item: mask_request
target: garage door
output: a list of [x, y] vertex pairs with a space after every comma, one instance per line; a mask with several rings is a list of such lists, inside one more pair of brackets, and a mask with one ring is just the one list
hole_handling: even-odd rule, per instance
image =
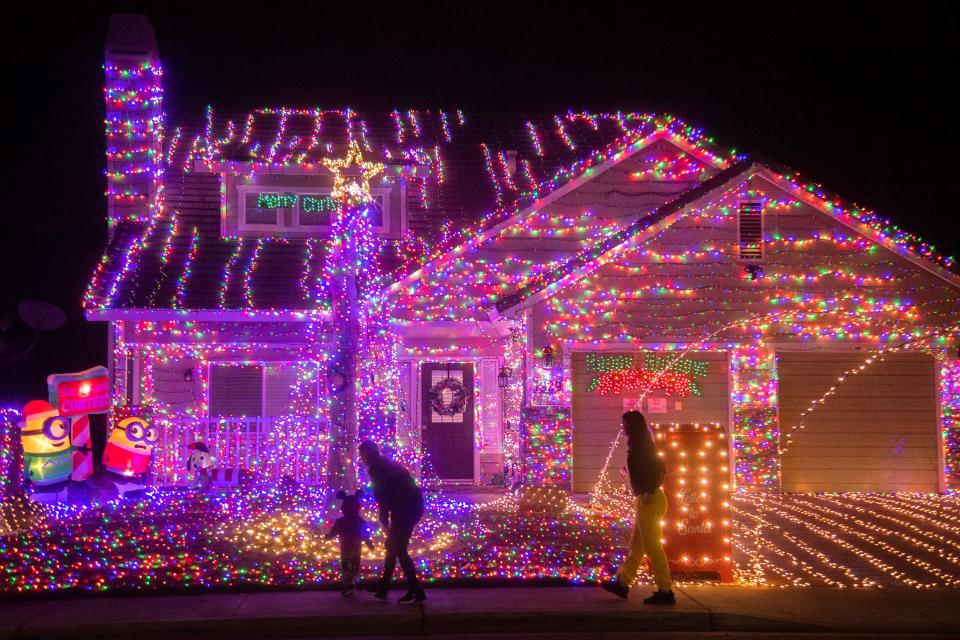
[[[620, 429], [625, 396], [629, 399], [634, 393], [602, 393], [594, 387], [599, 374], [587, 365], [587, 359], [602, 354], [575, 352], [571, 356], [573, 436], [573, 488], [575, 492], [591, 492], [598, 479], [612, 443]], [[686, 358], [697, 366], [690, 376], [697, 393], [674, 394], [669, 396], [662, 390], [651, 391], [650, 397], [662, 399], [657, 408], [663, 413], [649, 413], [647, 405], [643, 409], [650, 423], [717, 423], [726, 425], [728, 418], [728, 362], [726, 353], [712, 352], [690, 353]], [[645, 360], [645, 353], [602, 352], [605, 358], [626, 358], [632, 369], [643, 369], [652, 363]], [[626, 448], [623, 440], [612, 456], [608, 477], [613, 482], [620, 483], [619, 471], [626, 459]]]
[[[835, 394], [809, 416], [803, 429], [795, 432], [793, 444], [782, 459], [782, 489], [789, 492], [846, 491], [936, 491], [938, 486], [937, 426], [934, 359], [926, 354], [888, 354], [884, 361], [874, 363], [857, 375], [849, 376], [838, 386]], [[863, 363], [867, 355], [862, 353], [784, 352], [778, 354], [781, 433], [785, 434], [799, 422], [801, 412], [831, 387], [844, 372]]]

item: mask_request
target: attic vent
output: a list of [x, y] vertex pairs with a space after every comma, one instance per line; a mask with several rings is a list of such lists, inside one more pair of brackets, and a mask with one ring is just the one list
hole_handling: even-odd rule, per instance
[[739, 259], [746, 261], [759, 261], [763, 259], [763, 228], [762, 205], [761, 201], [741, 201], [738, 206], [738, 237]]

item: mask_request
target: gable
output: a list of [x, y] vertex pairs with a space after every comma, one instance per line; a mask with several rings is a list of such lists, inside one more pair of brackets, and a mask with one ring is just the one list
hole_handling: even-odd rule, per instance
[[504, 225], [479, 244], [466, 248], [453, 259], [445, 260], [400, 291], [397, 297], [397, 315], [408, 320], [486, 320], [492, 303], [533, 276], [549, 274], [570, 258], [602, 238], [621, 230], [636, 219], [695, 186], [717, 171], [712, 165], [660, 137], [649, 145], [585, 180], [572, 189]]
[[[535, 328], [566, 344], [697, 342], [730, 323], [774, 313], [788, 314], [800, 309], [832, 312], [806, 322], [790, 316], [782, 323], [773, 322], [768, 332], [778, 341], [809, 340], [828, 337], [867, 341], [894, 340], [916, 329], [939, 326], [944, 312], [960, 313], [957, 286], [882, 245], [775, 183], [769, 172], [757, 171], [714, 192], [705, 204], [679, 216], [670, 226], [633, 246], [533, 307]], [[764, 240], [763, 277], [752, 280], [737, 252], [737, 203], [743, 198], [761, 198], [764, 202]], [[747, 335], [742, 329], [729, 329], [711, 339], [718, 342]]]

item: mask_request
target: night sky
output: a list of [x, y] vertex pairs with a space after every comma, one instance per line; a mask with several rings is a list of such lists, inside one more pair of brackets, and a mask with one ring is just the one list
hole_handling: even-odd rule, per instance
[[79, 302], [90, 274], [104, 248], [106, 238], [102, 80], [103, 43], [111, 11], [149, 14], [156, 31], [164, 70], [168, 123], [203, 106], [351, 106], [359, 110], [438, 108], [501, 112], [548, 112], [585, 109], [671, 112], [712, 134], [721, 146], [764, 153], [849, 200], [874, 209], [953, 255], [960, 255], [960, 240], [950, 232], [955, 200], [954, 99], [957, 20], [952, 14], [911, 2], [894, 11], [872, 3], [846, 5], [840, 14], [829, 8], [774, 6], [717, 10], [669, 9], [671, 3], [576, 3], [568, 10], [556, 1], [518, 9], [519, 3], [454, 3], [442, 8], [416, 3], [342, 3], [350, 10], [324, 7], [309, 15], [277, 3], [260, 3], [254, 13], [237, 3], [211, 8], [118, 4], [98, 12], [64, 13], [59, 9], [4, 19], [4, 103], [15, 111], [5, 119], [3, 218], [8, 226], [2, 259], [3, 287], [0, 296], [0, 339], [23, 340], [26, 332], [16, 319], [16, 303], [35, 298], [59, 305], [69, 316], [65, 328], [44, 336], [32, 354], [14, 364], [0, 362], [0, 403], [46, 396], [45, 375], [106, 364], [106, 325], [84, 321]]

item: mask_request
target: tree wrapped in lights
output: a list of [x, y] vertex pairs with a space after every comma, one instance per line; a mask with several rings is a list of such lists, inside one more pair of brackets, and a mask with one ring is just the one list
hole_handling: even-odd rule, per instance
[[354, 141], [344, 159], [324, 159], [324, 166], [334, 174], [333, 198], [338, 205], [333, 219], [321, 285], [332, 304], [336, 345], [325, 361], [332, 393], [329, 406], [330, 423], [335, 446], [331, 448], [328, 465], [329, 479], [332, 484], [343, 484], [352, 489], [356, 483], [357, 446], [360, 440], [368, 439], [409, 452], [409, 443], [396, 443], [399, 390], [396, 362], [398, 344], [389, 324], [391, 307], [383, 292], [383, 275], [379, 263], [380, 243], [373, 229], [372, 215], [375, 205], [370, 189], [370, 180], [383, 171], [383, 164], [364, 161], [359, 145]]

